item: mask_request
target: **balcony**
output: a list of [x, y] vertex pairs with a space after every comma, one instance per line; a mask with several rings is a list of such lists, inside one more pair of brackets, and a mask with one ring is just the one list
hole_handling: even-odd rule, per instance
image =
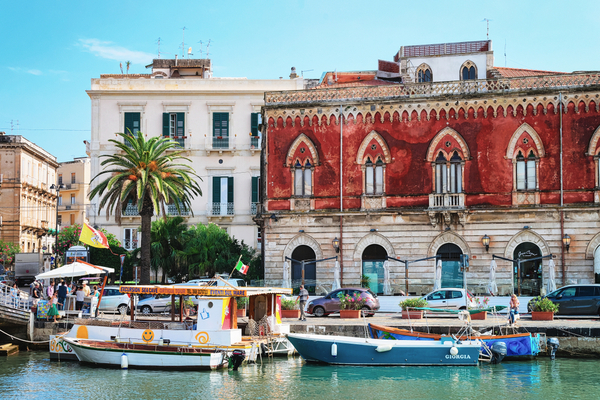
[[218, 137], [214, 136], [208, 137], [208, 135], [205, 139], [205, 149], [208, 155], [213, 151], [221, 153], [229, 151], [235, 151], [236, 149], [235, 140], [235, 136], [220, 136]]
[[234, 216], [234, 202], [229, 202], [227, 203], [210, 203], [211, 207], [207, 213], [209, 217], [213, 217]]
[[180, 205], [180, 211], [178, 211], [176, 205], [172, 204], [168, 204], [167, 207], [166, 211], [167, 215], [172, 216], [190, 216], [191, 214], [190, 210], [186, 209], [183, 205]]
[[386, 197], [383, 195], [363, 195], [361, 198], [361, 208], [364, 210], [375, 210], [382, 209], [386, 208]]
[[429, 195], [429, 209], [464, 209], [465, 205], [465, 197], [464, 193], [435, 193]]
[[259, 203], [258, 202], [255, 202], [251, 203], [251, 215], [255, 215], [257, 214], [258, 206]]
[[212, 145], [213, 149], [229, 149], [229, 137], [213, 137], [212, 140]]
[[251, 139], [250, 148], [255, 150], [260, 149], [260, 137], [258, 136], [252, 136]]
[[138, 241], [136, 240], [129, 240], [125, 239], [127, 240], [123, 240], [123, 248], [129, 251], [134, 250], [138, 248]]
[[132, 204], [128, 204], [124, 211], [122, 213], [123, 216], [139, 216], [139, 214], [137, 206]]
[[177, 147], [176, 146], [175, 150], [177, 150], [177, 148], [184, 149], [185, 147], [185, 139], [188, 137], [184, 136], [174, 136], [170, 138], [177, 143]]

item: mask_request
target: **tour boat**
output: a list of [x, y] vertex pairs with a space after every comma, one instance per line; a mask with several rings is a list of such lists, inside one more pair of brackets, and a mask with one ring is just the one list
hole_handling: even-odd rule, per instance
[[450, 337], [443, 338], [438, 341], [393, 341], [379, 339], [307, 334], [287, 334], [288, 339], [294, 346], [300, 355], [308, 362], [314, 362], [330, 364], [376, 366], [432, 366], [436, 365], [457, 366], [477, 366], [479, 363], [481, 343], [479, 340], [468, 340], [460, 341]]
[[63, 338], [64, 341], [70, 345], [80, 362], [98, 366], [128, 368], [194, 370], [205, 369], [213, 370], [225, 366], [227, 360], [225, 352], [217, 349], [197, 346], [189, 347], [166, 344], [133, 344], [128, 342], [112, 341], [102, 341], [79, 339]]
[[[281, 322], [281, 295], [291, 295], [291, 289], [264, 287], [229, 287], [172, 285], [168, 286], [134, 286], [124, 285], [119, 288], [122, 293], [139, 294], [148, 294], [171, 295], [175, 305], [175, 296], [197, 296], [196, 318], [192, 319], [185, 318], [182, 308], [178, 310], [178, 317], [173, 313], [160, 316], [135, 318], [134, 312], [131, 316], [121, 316], [121, 319], [105, 319], [99, 318], [77, 319], [69, 332], [63, 335], [50, 336], [50, 358], [78, 360], [71, 343], [65, 339], [86, 339], [103, 342], [120, 341], [142, 345], [157, 345], [168, 340], [172, 346], [184, 347], [197, 346], [217, 348], [230, 353], [236, 350], [244, 350], [249, 360], [254, 362], [260, 354], [289, 355], [295, 350], [285, 336], [289, 331], [289, 325]], [[237, 301], [238, 297], [249, 297], [248, 306], [248, 323], [243, 323], [237, 319]], [[242, 334], [246, 324], [250, 330], [248, 337]], [[131, 309], [136, 310], [132, 303]]]
[[[488, 348], [492, 348], [497, 342], [504, 342], [507, 350], [506, 357], [514, 358], [519, 357], [530, 357], [535, 356], [546, 347], [546, 338], [545, 334], [520, 333], [515, 334], [495, 335], [479, 335], [475, 337], [482, 341]], [[425, 333], [379, 325], [369, 324], [369, 328], [370, 336], [375, 339], [409, 341], [435, 341], [447, 337], [439, 334]]]

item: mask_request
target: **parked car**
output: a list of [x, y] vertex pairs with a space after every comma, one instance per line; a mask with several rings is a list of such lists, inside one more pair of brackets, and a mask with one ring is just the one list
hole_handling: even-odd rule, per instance
[[103, 291], [102, 296], [101, 303], [100, 301], [99, 311], [109, 312], [130, 313], [130, 296], [127, 294], [121, 293], [118, 286], [106, 286]]
[[[167, 312], [171, 310], [171, 295], [157, 294], [157, 295], [139, 301], [136, 307], [137, 311], [143, 314], [147, 314], [160, 313]], [[196, 307], [200, 301], [194, 296], [189, 296], [186, 298], [192, 300]], [[175, 301], [179, 301], [179, 296], [175, 296]]]
[[343, 288], [332, 291], [325, 296], [311, 301], [308, 304], [306, 313], [319, 317], [326, 316], [340, 311], [340, 301], [337, 294], [343, 293], [354, 297], [354, 293], [358, 293], [362, 296], [367, 298], [367, 301], [362, 310], [368, 312], [367, 315], [371, 316], [380, 308], [380, 304], [376, 294], [375, 294], [367, 288]]
[[12, 286], [14, 283], [14, 281], [8, 276], [10, 275], [0, 275], [0, 283], [4, 284], [8, 286]]
[[[428, 302], [427, 307], [438, 308], [466, 309], [465, 300], [465, 289], [455, 288], [442, 288], [429, 293], [422, 297]], [[469, 308], [476, 308], [476, 304], [473, 295], [467, 291], [468, 305]]]
[[[600, 284], [579, 284], [565, 286], [550, 293], [543, 297], [548, 299], [559, 306], [558, 315], [600, 315]], [[532, 309], [534, 300], [532, 298], [527, 305], [529, 313]]]

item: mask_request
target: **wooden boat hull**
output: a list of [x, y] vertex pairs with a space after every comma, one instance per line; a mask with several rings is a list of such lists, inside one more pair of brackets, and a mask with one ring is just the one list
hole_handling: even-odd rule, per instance
[[[424, 366], [440, 365], [463, 366], [478, 366], [481, 343], [477, 340], [471, 341], [454, 342], [450, 337], [446, 340], [433, 342], [419, 341], [398, 341], [392, 343], [388, 340], [356, 338], [352, 337], [322, 335], [288, 334], [288, 339], [294, 346], [300, 355], [308, 362], [313, 362], [344, 365], [393, 366], [419, 365]], [[452, 355], [451, 350], [454, 346], [457, 352]]]
[[224, 367], [226, 359], [224, 352], [219, 352], [212, 349], [192, 348], [173, 346], [136, 345], [125, 343], [108, 342], [88, 340], [64, 338], [77, 356], [80, 362], [98, 366], [115, 367], [121, 368], [122, 355], [126, 355], [129, 368], [154, 369], [199, 370], [205, 369], [209, 370]]
[[[542, 342], [542, 338], [540, 334], [535, 335], [530, 333], [518, 333], [520, 334], [500, 335], [486, 335], [478, 336], [477, 339], [481, 340], [490, 348], [495, 342], [505, 342], [507, 349], [507, 353], [506, 357], [527, 357], [536, 356], [541, 350]], [[409, 340], [426, 341], [439, 340], [446, 336], [421, 332], [412, 332], [408, 330], [372, 324], [369, 324], [369, 331], [372, 338], [387, 340]]]

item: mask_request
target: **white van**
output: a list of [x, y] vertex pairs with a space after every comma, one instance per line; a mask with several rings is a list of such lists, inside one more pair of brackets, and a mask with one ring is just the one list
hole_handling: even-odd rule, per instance
[[202, 285], [215, 286], [229, 286], [225, 282], [233, 286], [247, 286], [245, 281], [242, 279], [222, 279], [224, 280], [217, 279], [217, 280], [210, 278], [204, 278], [200, 279], [194, 279], [187, 282], [182, 285], [197, 285], [204, 286]]

